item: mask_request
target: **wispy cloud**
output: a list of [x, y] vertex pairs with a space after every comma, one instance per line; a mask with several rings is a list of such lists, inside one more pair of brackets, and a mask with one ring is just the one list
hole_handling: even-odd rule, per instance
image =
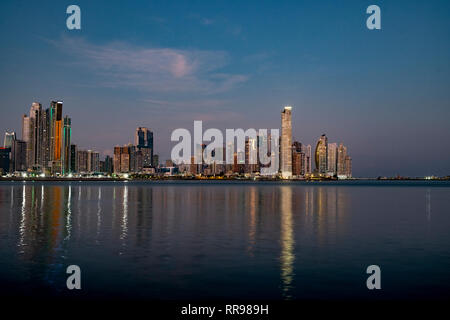
[[182, 50], [167, 48], [148, 48], [135, 46], [121, 42], [111, 43], [103, 45], [90, 43], [80, 38], [72, 39], [66, 37], [52, 42], [55, 46], [72, 54], [77, 63], [94, 73], [96, 84], [111, 87], [131, 87], [150, 92], [171, 92], [178, 93], [183, 92], [209, 94], [227, 91], [244, 82], [248, 79], [247, 75], [226, 73], [221, 71], [229, 62], [229, 58], [226, 52], [222, 51], [188, 50]]

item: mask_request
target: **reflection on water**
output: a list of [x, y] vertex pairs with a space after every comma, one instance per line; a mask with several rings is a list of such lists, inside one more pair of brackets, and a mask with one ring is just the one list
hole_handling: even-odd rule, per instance
[[289, 292], [290, 291], [293, 279], [293, 264], [295, 256], [294, 255], [294, 238], [293, 223], [292, 200], [292, 192], [291, 187], [281, 187], [281, 211], [280, 209], [281, 220], [281, 277], [283, 284], [283, 296], [287, 299], [291, 299], [292, 297]]
[[[362, 245], [366, 239], [358, 231], [367, 227], [367, 234], [373, 232], [367, 225], [367, 221], [379, 218], [372, 213], [364, 219], [365, 211], [373, 210], [382, 216], [387, 209], [374, 200], [371, 207], [365, 205], [373, 194], [348, 187], [286, 184], [258, 185], [230, 184], [217, 185], [193, 184], [166, 184], [102, 183], [97, 185], [70, 183], [58, 184], [16, 183], [0, 187], [0, 235], [9, 246], [1, 248], [0, 254], [13, 258], [3, 263], [17, 264], [25, 268], [30, 280], [56, 286], [60, 278], [64, 278], [64, 267], [74, 262], [101, 271], [104, 263], [123, 275], [129, 285], [160, 279], [158, 290], [178, 287], [181, 297], [184, 291], [207, 295], [208, 289], [195, 287], [206, 281], [214, 283], [228, 295], [226, 287], [253, 281], [263, 288], [256, 294], [283, 299], [298, 299], [307, 283], [302, 273], [314, 271], [313, 263], [329, 268], [330, 260], [343, 264], [342, 256], [351, 256], [343, 244]], [[431, 221], [431, 188], [423, 189], [426, 200], [426, 220]], [[386, 229], [381, 229], [380, 234], [392, 239], [388, 223]], [[10, 277], [15, 275], [3, 269], [0, 274]]]

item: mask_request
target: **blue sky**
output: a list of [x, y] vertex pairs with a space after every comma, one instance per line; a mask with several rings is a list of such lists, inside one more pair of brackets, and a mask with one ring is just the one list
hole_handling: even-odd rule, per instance
[[[155, 133], [155, 150], [163, 160], [170, 157], [172, 130], [180, 127], [192, 129], [194, 120], [204, 120], [203, 128], [280, 128], [280, 109], [287, 104], [293, 105], [293, 134], [296, 140], [314, 145], [320, 134], [326, 133], [330, 142], [345, 142], [353, 159], [354, 176], [450, 174], [450, 90], [450, 1], [231, 1], [48, 1], [27, 3], [23, 1], [2, 1], [0, 5], [0, 32], [2, 47], [0, 53], [0, 130], [12, 129], [20, 132], [20, 116], [28, 112], [32, 102], [37, 100], [47, 108], [52, 98], [64, 100], [64, 113], [72, 117], [74, 142], [82, 148], [91, 148], [110, 154], [114, 146], [132, 142], [136, 126], [149, 126]], [[366, 7], [376, 3], [381, 9], [382, 29], [371, 31], [366, 28]], [[81, 7], [81, 30], [67, 30], [65, 9], [72, 3]]]

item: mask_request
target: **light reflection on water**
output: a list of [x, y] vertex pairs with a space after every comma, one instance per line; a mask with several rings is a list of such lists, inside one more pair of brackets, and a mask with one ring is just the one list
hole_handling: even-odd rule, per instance
[[[403, 263], [413, 264], [411, 279], [428, 270], [448, 280], [450, 261], [449, 242], [448, 187], [366, 187], [300, 184], [201, 184], [191, 183], [153, 184], [131, 183], [63, 184], [15, 183], [0, 186], [0, 237], [5, 245], [0, 250], [0, 279], [9, 279], [20, 293], [30, 284], [60, 293], [64, 291], [65, 267], [70, 264], [78, 264], [85, 270], [95, 297], [111, 294], [120, 295], [123, 286], [134, 288], [127, 295], [154, 298], [206, 298], [223, 297], [285, 299], [312, 298], [347, 298], [366, 296], [364, 266], [377, 263], [391, 269], [391, 279], [396, 281], [387, 297], [401, 297], [402, 285], [421, 288], [422, 283], [409, 283], [406, 278], [396, 279]], [[443, 282], [441, 278], [430, 277], [423, 286], [439, 284], [439, 291], [448, 294], [450, 282]], [[433, 208], [437, 222], [431, 219], [431, 199], [436, 199]], [[432, 263], [425, 266], [420, 264], [425, 253]], [[108, 282], [108, 272], [117, 277], [117, 283]]]

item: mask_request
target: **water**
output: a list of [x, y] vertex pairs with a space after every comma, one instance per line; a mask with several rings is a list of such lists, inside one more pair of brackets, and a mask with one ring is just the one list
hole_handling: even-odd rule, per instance
[[[164, 300], [191, 299], [239, 299], [280, 300], [315, 299], [450, 299], [450, 182], [434, 182], [276, 183], [222, 182], [192, 182], [72, 182], [62, 183], [0, 182], [0, 296], [40, 297], [73, 296], [91, 300], [108, 298]], [[66, 267], [72, 264], [80, 266], [82, 273], [82, 291], [66, 290]], [[381, 290], [369, 291], [366, 286], [366, 267], [374, 264], [381, 267]]]

